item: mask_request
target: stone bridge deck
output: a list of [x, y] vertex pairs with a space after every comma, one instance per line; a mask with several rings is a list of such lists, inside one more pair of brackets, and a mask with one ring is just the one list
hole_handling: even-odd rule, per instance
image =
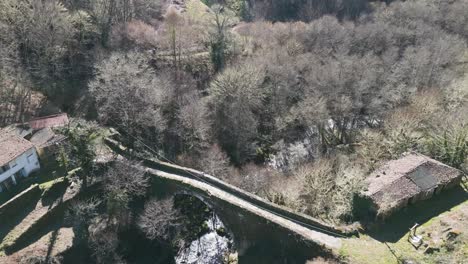
[[[246, 211], [278, 226], [308, 241], [330, 250], [335, 250], [341, 248], [341, 238], [350, 237], [355, 231], [329, 225], [307, 215], [294, 212], [287, 208], [272, 203], [261, 198], [222, 181], [214, 177], [192, 169], [186, 168], [152, 159], [142, 159], [145, 170], [150, 174], [165, 181], [189, 190], [189, 193], [200, 194], [205, 202], [212, 200], [222, 201], [224, 204], [217, 207], [227, 206], [234, 210]], [[113, 139], [107, 138], [105, 141], [108, 146], [116, 152], [128, 157], [129, 154], [126, 148]]]
[[182, 185], [190, 186], [191, 191], [196, 192], [200, 192], [206, 194], [206, 197], [214, 197], [232, 205], [233, 206], [256, 215], [284, 228], [298, 235], [304, 239], [315, 243], [328, 249], [339, 249], [341, 246], [341, 239], [335, 236], [313, 230], [305, 227], [295, 222], [257, 206], [240, 198], [239, 198], [234, 195], [215, 187], [203, 182], [185, 177], [149, 168], [145, 169], [151, 175], [175, 182]]

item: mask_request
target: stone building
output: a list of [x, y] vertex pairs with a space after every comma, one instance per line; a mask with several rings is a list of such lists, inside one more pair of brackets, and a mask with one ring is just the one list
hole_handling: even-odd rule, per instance
[[446, 189], [456, 186], [460, 183], [462, 176], [462, 172], [456, 169], [423, 155], [415, 153], [410, 153], [397, 160], [391, 160], [372, 173], [366, 180], [368, 186], [367, 190], [362, 194], [366, 197], [371, 199], [373, 210], [379, 219], [387, 218], [391, 214], [399, 209], [422, 200], [428, 199]]

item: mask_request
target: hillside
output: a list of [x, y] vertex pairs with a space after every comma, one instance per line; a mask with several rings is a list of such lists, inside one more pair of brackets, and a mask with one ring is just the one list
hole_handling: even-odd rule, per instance
[[[64, 263], [81, 254], [80, 261], [90, 263], [295, 263], [377, 263], [461, 263], [467, 257], [467, 204], [466, 175], [468, 171], [468, 1], [464, 0], [348, 0], [42, 0], [0, 0], [0, 155], [0, 219], [0, 253], [9, 262]], [[7, 201], [22, 192], [17, 210]], [[416, 232], [409, 243], [410, 229], [418, 223]], [[31, 260], [22, 259], [37, 251]], [[47, 120], [36, 126], [35, 119]], [[59, 249], [52, 248], [57, 239]], [[61, 121], [53, 120], [60, 113]]]

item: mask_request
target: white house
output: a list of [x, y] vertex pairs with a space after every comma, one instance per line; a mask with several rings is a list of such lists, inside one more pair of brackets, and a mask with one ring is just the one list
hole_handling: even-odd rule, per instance
[[8, 190], [11, 186], [16, 184], [23, 178], [28, 176], [32, 172], [39, 169], [40, 166], [36, 150], [33, 144], [27, 140], [17, 136], [12, 133], [2, 133], [0, 130], [0, 191]]

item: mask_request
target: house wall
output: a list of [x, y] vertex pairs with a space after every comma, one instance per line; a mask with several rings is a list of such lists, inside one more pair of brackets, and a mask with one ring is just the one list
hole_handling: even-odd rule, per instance
[[31, 148], [20, 156], [15, 159], [8, 164], [10, 169], [0, 174], [0, 182], [2, 182], [13, 176], [16, 172], [21, 172], [23, 177], [27, 177], [30, 173], [40, 168], [40, 166], [37, 154], [35, 148]]
[[444, 190], [450, 189], [456, 187], [454, 186], [458, 186], [461, 182], [462, 175], [461, 174], [457, 177], [452, 179], [448, 182], [444, 184], [439, 184], [439, 185], [435, 187], [425, 191], [421, 191], [419, 194], [415, 195], [412, 199], [412, 203], [417, 203], [417, 202], [429, 199], [435, 195], [433, 194], [439, 194]]
[[456, 178], [455, 178], [446, 184], [445, 185], [443, 188], [443, 190], [452, 188], [456, 186], [460, 185], [460, 184], [462, 180], [462, 175], [460, 172], [460, 175]]
[[380, 220], [384, 220], [386, 219], [394, 213], [401, 209], [405, 207], [409, 204], [409, 199], [407, 198], [408, 199], [403, 199], [397, 202], [395, 202], [390, 206], [387, 207], [383, 209], [378, 207], [378, 205], [376, 205], [376, 208], [378, 208], [377, 212], [376, 219]]
[[376, 219], [381, 220], [385, 220], [394, 213], [411, 204], [416, 204], [421, 201], [431, 199], [435, 194], [439, 194], [443, 191], [453, 188], [461, 183], [462, 176], [461, 173], [458, 177], [453, 179], [449, 182], [444, 185], [442, 184], [430, 189], [425, 191], [421, 191], [421, 192], [407, 199], [402, 200], [394, 204], [385, 210], [380, 210], [379, 206], [375, 204], [378, 213]]

